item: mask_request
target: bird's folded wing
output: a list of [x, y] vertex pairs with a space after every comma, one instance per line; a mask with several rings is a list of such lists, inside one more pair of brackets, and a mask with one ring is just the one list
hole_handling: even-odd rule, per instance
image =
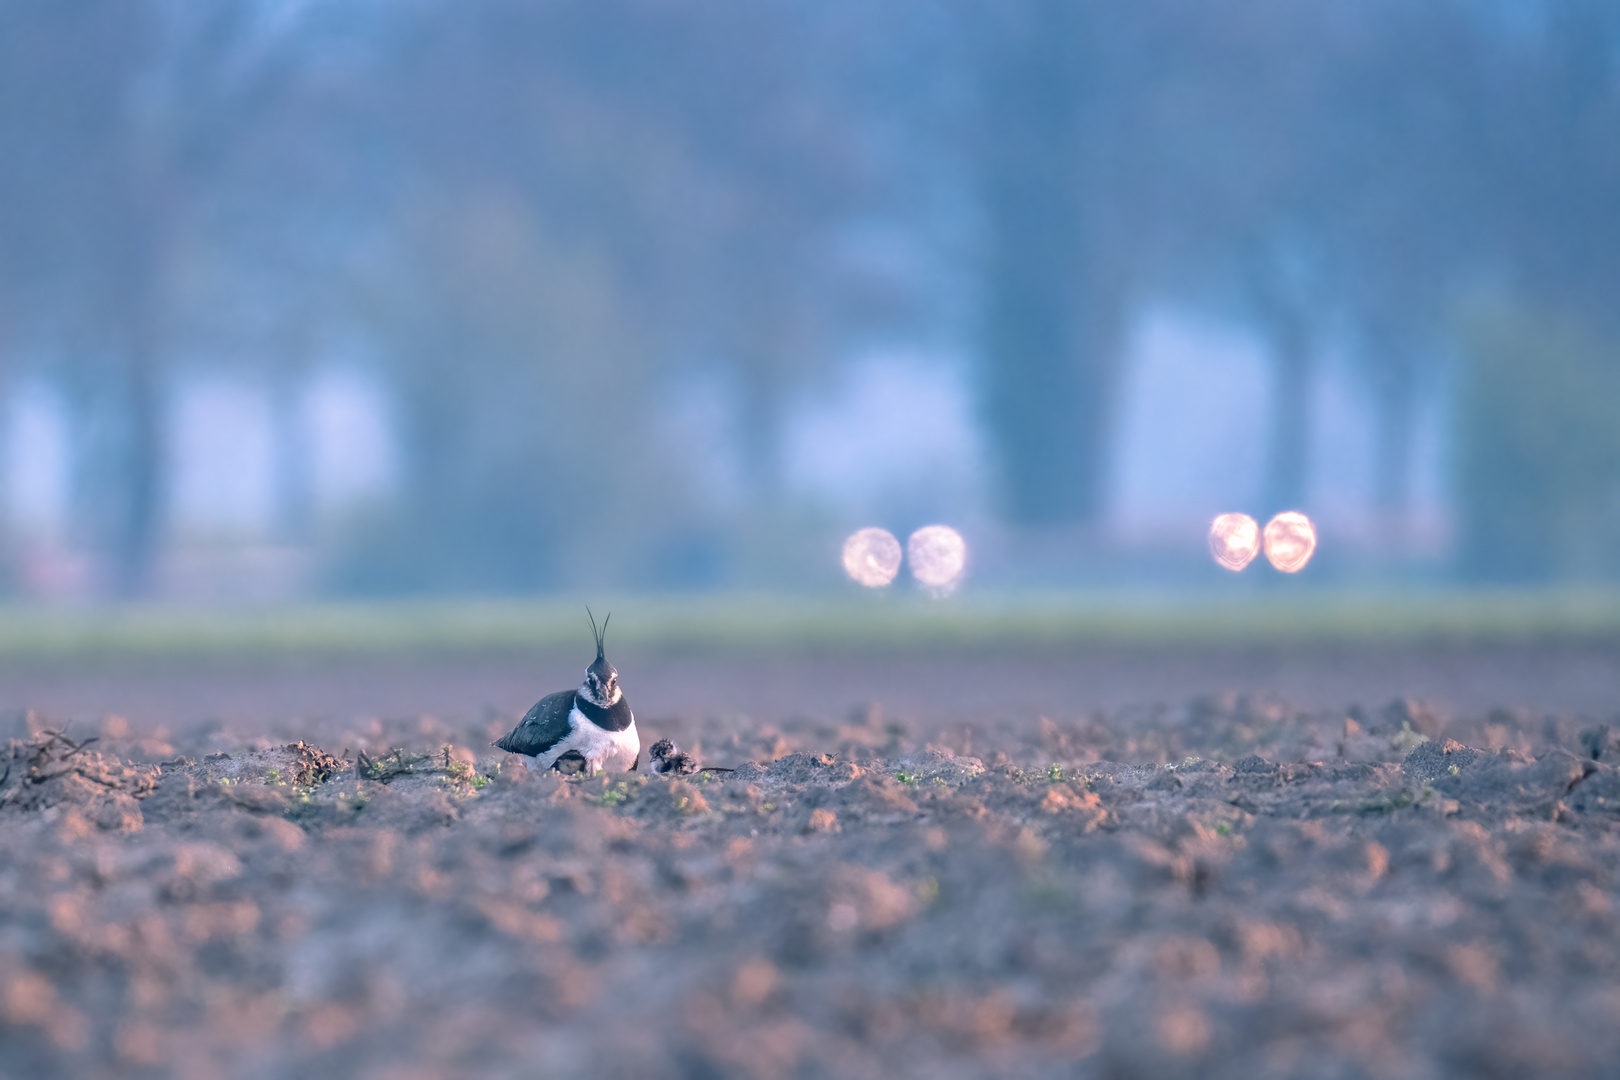
[[574, 700], [574, 691], [562, 691], [545, 697], [535, 704], [521, 722], [506, 736], [493, 745], [508, 752], [534, 756], [544, 753], [568, 735], [571, 730], [569, 716]]

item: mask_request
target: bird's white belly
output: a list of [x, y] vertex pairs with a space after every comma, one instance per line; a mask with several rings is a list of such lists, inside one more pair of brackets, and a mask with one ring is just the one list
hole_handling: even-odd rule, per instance
[[576, 751], [587, 760], [587, 772], [606, 771], [628, 771], [639, 757], [639, 736], [633, 719], [629, 726], [621, 731], [609, 731], [597, 726], [575, 708], [569, 714], [571, 733], [542, 754], [530, 759], [530, 769], [543, 770], [551, 768], [560, 756], [571, 751]]

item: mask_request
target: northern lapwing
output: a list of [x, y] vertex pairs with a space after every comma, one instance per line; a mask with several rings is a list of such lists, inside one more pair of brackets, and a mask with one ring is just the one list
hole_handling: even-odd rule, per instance
[[530, 770], [556, 769], [564, 774], [635, 771], [640, 761], [640, 744], [633, 714], [617, 682], [618, 673], [605, 657], [605, 634], [611, 613], [599, 629], [590, 615], [597, 653], [579, 688], [547, 695], [533, 706], [520, 723], [494, 746], [523, 756]]

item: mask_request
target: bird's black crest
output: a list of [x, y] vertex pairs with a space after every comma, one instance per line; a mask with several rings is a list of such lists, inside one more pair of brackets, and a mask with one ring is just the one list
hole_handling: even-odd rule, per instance
[[597, 650], [597, 660], [605, 660], [605, 635], [611, 616], [610, 611], [599, 629], [595, 623], [594, 617], [587, 605], [587, 613], [590, 618]]

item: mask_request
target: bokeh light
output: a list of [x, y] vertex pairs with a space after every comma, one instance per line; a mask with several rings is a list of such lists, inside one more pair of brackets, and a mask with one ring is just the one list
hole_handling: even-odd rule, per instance
[[1317, 540], [1314, 526], [1307, 516], [1297, 511], [1285, 511], [1274, 516], [1264, 529], [1264, 544], [1267, 557], [1276, 570], [1286, 573], [1294, 573], [1302, 569], [1310, 560], [1314, 552]]
[[967, 547], [965, 541], [957, 531], [945, 525], [929, 525], [916, 530], [908, 539], [907, 552], [912, 575], [918, 583], [931, 590], [941, 594], [951, 592], [959, 582], [966, 568]]
[[1254, 519], [1244, 513], [1222, 513], [1213, 520], [1209, 533], [1209, 543], [1211, 554], [1219, 565], [1234, 572], [1243, 570], [1259, 552], [1261, 544], [1260, 527]]
[[878, 588], [889, 585], [898, 573], [902, 559], [902, 549], [896, 537], [885, 529], [869, 526], [856, 532], [845, 541], [842, 551], [842, 560], [845, 571], [853, 581], [867, 587]]

